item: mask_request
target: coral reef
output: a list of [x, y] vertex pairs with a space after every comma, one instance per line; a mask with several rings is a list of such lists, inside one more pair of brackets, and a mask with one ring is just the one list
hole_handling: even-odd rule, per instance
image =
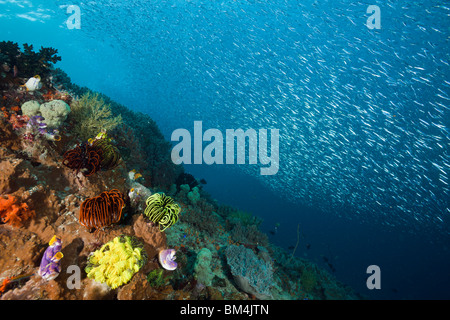
[[[5, 77], [0, 77], [0, 88], [3, 97], [0, 101], [0, 293], [0, 299], [64, 299], [68, 300], [111, 299], [208, 299], [212, 300], [287, 299], [356, 299], [360, 297], [328, 273], [309, 261], [294, 256], [270, 243], [265, 233], [260, 230], [261, 219], [250, 213], [219, 204], [203, 189], [200, 181], [171, 162], [170, 155], [170, 142], [166, 141], [155, 123], [148, 115], [132, 111], [101, 94], [73, 84], [63, 71], [52, 66], [57, 60], [56, 50], [43, 50], [33, 54], [30, 45], [22, 52], [16, 43], [0, 43], [0, 56]], [[36, 75], [40, 75], [42, 88], [31, 93], [20, 86]], [[56, 253], [47, 255], [47, 243], [54, 236], [61, 241]], [[40, 111], [46, 103], [63, 106], [59, 112], [53, 107]], [[42, 260], [47, 268], [44, 278], [38, 276]], [[29, 70], [23, 64], [25, 60], [33, 61]], [[63, 115], [68, 109], [62, 102], [70, 105], [71, 113]], [[79, 268], [79, 275], [68, 272]], [[54, 112], [54, 118], [45, 111]]]
[[[171, 160], [170, 154], [171, 144], [164, 137], [154, 121], [146, 114], [139, 112], [134, 112], [112, 100], [108, 97], [100, 93], [92, 91], [85, 87], [81, 87], [73, 83], [65, 72], [59, 68], [55, 68], [52, 72], [53, 84], [59, 91], [68, 93], [75, 97], [80, 97], [85, 95], [96, 96], [103, 101], [105, 105], [109, 106], [112, 113], [116, 117], [121, 116], [122, 122], [115, 127], [107, 132], [114, 136], [116, 144], [124, 161], [131, 167], [140, 172], [148, 185], [162, 189], [167, 189], [172, 185], [183, 170], [183, 168], [174, 164]], [[69, 132], [74, 132], [75, 128], [82, 132], [80, 122], [75, 119], [77, 114], [76, 105], [71, 104], [72, 112], [68, 119], [70, 126]], [[72, 143], [78, 143], [95, 135], [98, 131], [92, 130], [91, 135], [85, 134], [81, 136], [77, 135], [72, 135]], [[85, 118], [86, 114], [80, 114], [81, 118]], [[87, 110], [80, 109], [81, 113]]]

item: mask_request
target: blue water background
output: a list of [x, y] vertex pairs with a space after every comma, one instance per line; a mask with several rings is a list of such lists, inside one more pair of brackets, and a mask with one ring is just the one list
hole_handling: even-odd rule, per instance
[[[424, 66], [432, 69], [431, 87], [438, 86], [448, 95], [448, 66], [438, 61], [448, 61], [449, 10], [440, 1], [390, 1], [379, 3], [383, 13], [382, 29], [369, 31], [365, 25], [367, 5], [376, 3], [344, 1], [268, 2], [157, 1], [153, 2], [131, 1], [100, 1], [84, 5], [77, 1], [0, 1], [0, 39], [57, 48], [63, 59], [56, 65], [68, 73], [73, 82], [104, 93], [133, 110], [148, 113], [158, 124], [167, 139], [176, 128], [192, 129], [194, 120], [202, 120], [205, 128], [277, 128], [289, 130], [287, 119], [292, 119], [292, 96], [285, 100], [286, 107], [260, 109], [258, 95], [265, 95], [268, 101], [277, 104], [289, 90], [283, 79], [291, 79], [296, 86], [308, 87], [300, 81], [303, 75], [297, 61], [276, 58], [307, 56], [308, 62], [301, 66], [315, 71], [309, 80], [319, 88], [314, 92], [326, 96], [345, 85], [362, 86], [363, 66], [371, 67], [382, 59], [391, 65], [388, 76], [399, 73], [413, 53], [422, 52]], [[273, 231], [276, 223], [280, 224], [276, 235], [270, 237], [271, 241], [285, 249], [296, 244], [296, 228], [299, 223], [302, 236], [296, 255], [313, 260], [325, 268], [324, 256], [335, 266], [337, 278], [370, 298], [395, 299], [449, 299], [450, 295], [448, 219], [444, 205], [438, 213], [423, 212], [424, 224], [406, 219], [404, 224], [386, 225], [377, 218], [368, 219], [365, 214], [354, 214], [351, 207], [341, 212], [334, 210], [324, 211], [295, 199], [295, 190], [302, 187], [289, 180], [258, 176], [253, 169], [240, 170], [234, 166], [218, 166], [192, 165], [187, 170], [208, 183], [204, 188], [218, 200], [247, 210], [263, 218], [262, 230]], [[422, 83], [401, 86], [369, 76], [363, 88], [370, 88], [369, 80], [373, 81], [373, 92], [382, 92], [377, 101], [384, 106], [392, 100], [401, 111], [406, 123], [417, 115], [414, 100], [434, 101], [436, 94]], [[366, 287], [366, 267], [372, 264], [380, 265], [382, 273], [382, 289], [369, 291]], [[82, 11], [82, 29], [67, 30], [65, 5], [78, 4]], [[282, 138], [280, 161], [296, 158]], [[273, 77], [264, 81], [256, 77], [257, 73], [272, 69]], [[332, 71], [337, 76], [336, 87], [332, 87], [326, 80]], [[283, 44], [289, 37], [298, 42], [298, 50]], [[445, 220], [437, 228], [431, 221], [434, 213]], [[344, 48], [354, 53], [344, 61], [338, 53]], [[448, 203], [448, 193], [441, 190], [438, 203]], [[252, 60], [259, 63], [252, 66], [241, 64], [253, 53]], [[354, 96], [352, 102], [368, 104], [367, 98]], [[317, 202], [326, 202], [327, 198], [317, 193]], [[394, 221], [402, 220], [399, 213], [392, 212]], [[426, 28], [428, 33], [418, 34], [419, 27]], [[367, 216], [377, 216], [376, 210], [371, 210]], [[319, 48], [321, 51], [308, 52], [308, 48]], [[283, 93], [267, 96], [278, 89]], [[249, 85], [234, 85], [245, 81]], [[304, 88], [300, 92], [313, 94]], [[434, 43], [432, 47], [426, 45], [427, 41]], [[299, 165], [284, 161], [285, 165]], [[296, 141], [291, 135], [289, 143]], [[410, 46], [412, 39], [419, 40]], [[382, 54], [372, 54], [381, 49]], [[269, 51], [273, 45], [277, 50]]]

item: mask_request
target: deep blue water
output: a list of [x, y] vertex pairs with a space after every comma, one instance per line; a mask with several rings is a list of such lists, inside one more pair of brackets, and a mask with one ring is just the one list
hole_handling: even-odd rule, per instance
[[[205, 187], [216, 199], [252, 212], [264, 219], [262, 229], [268, 233], [279, 223], [278, 233], [270, 238], [277, 245], [286, 248], [296, 243], [296, 228], [299, 223], [302, 236], [297, 255], [309, 258], [325, 268], [324, 257], [334, 264], [336, 277], [371, 298], [396, 299], [449, 299], [450, 242], [449, 167], [449, 103], [450, 99], [449, 54], [449, 5], [442, 1], [386, 1], [382, 3], [343, 1], [99, 1], [85, 3], [78, 1], [1, 1], [0, 6], [0, 39], [58, 49], [63, 60], [56, 65], [68, 73], [73, 82], [102, 92], [133, 110], [149, 113], [169, 140], [174, 129], [185, 128], [192, 132], [194, 121], [203, 121], [204, 129], [280, 129], [280, 168], [275, 176], [260, 176], [258, 165], [189, 165], [186, 170], [209, 182]], [[380, 265], [382, 273], [382, 290], [371, 291], [366, 288], [366, 267], [372, 264]], [[81, 13], [81, 29], [67, 29], [67, 5], [78, 5]], [[366, 26], [368, 5], [380, 5], [381, 29], [370, 29]]]
[[[326, 264], [323, 257], [328, 258], [336, 270], [334, 274], [340, 280], [371, 299], [449, 299], [448, 287], [450, 280], [448, 273], [450, 265], [448, 253], [448, 238], [429, 234], [418, 235], [405, 232], [404, 228], [388, 228], [375, 224], [368, 224], [359, 221], [343, 219], [303, 206], [287, 203], [256, 180], [243, 174], [232, 174], [228, 171], [211, 167], [203, 171], [199, 167], [191, 166], [190, 172], [206, 178], [208, 184], [204, 187], [213, 194], [216, 199], [255, 213], [264, 218], [261, 230], [268, 232], [270, 241], [284, 248], [295, 246], [297, 238], [296, 232], [297, 224], [300, 224], [300, 242], [296, 255], [311, 260], [331, 273], [331, 269]], [[367, 277], [366, 268], [373, 264], [379, 265], [382, 273], [382, 290], [368, 290], [366, 286]], [[268, 231], [273, 231], [276, 223], [280, 223], [277, 234], [272, 236]], [[310, 248], [305, 247], [310, 243]]]

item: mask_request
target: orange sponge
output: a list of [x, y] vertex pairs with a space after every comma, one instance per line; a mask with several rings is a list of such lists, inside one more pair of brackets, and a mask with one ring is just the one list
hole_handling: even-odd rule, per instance
[[0, 218], [3, 223], [6, 223], [11, 225], [17, 227], [21, 226], [23, 222], [24, 222], [31, 217], [33, 217], [35, 214], [34, 210], [29, 210], [28, 204], [24, 203], [18, 204], [15, 197], [10, 195], [6, 195], [6, 198], [0, 196]]

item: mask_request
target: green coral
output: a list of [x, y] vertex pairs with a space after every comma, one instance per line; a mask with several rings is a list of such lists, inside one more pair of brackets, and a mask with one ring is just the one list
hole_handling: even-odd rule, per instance
[[163, 276], [163, 270], [161, 269], [153, 269], [147, 276], [147, 281], [149, 282], [150, 286], [157, 288], [164, 286], [166, 281], [165, 280]]
[[66, 119], [71, 110], [68, 104], [61, 100], [52, 100], [52, 101], [45, 103], [40, 106], [40, 112], [44, 118], [48, 128], [57, 128], [62, 125], [62, 124]]
[[146, 263], [147, 259], [146, 253], [141, 244], [135, 238], [128, 236], [120, 236], [115, 238], [111, 241], [105, 244], [98, 250], [92, 253], [88, 258], [88, 263], [85, 269], [88, 277], [98, 282], [106, 284], [113, 289], [129, 282], [134, 274]]
[[71, 111], [69, 105], [65, 102], [61, 100], [53, 100], [40, 105], [37, 101], [32, 100], [24, 103], [21, 108], [22, 110], [22, 114], [31, 117], [37, 115], [44, 117], [46, 124], [48, 128], [57, 128], [61, 126]]
[[110, 105], [105, 103], [103, 99], [97, 94], [93, 94], [88, 92], [76, 100], [71, 103], [71, 117], [74, 121], [74, 125], [73, 132], [83, 140], [86, 140], [97, 135], [99, 131], [104, 131], [108, 132], [112, 130], [122, 123], [122, 116], [120, 115], [113, 117]]
[[202, 248], [198, 254], [194, 267], [195, 277], [197, 281], [207, 286], [211, 286], [212, 279], [215, 278], [211, 268], [212, 255], [211, 251], [207, 248]]
[[147, 198], [146, 203], [147, 206], [144, 213], [153, 223], [158, 223], [161, 231], [163, 231], [174, 224], [178, 221], [180, 211], [180, 207], [174, 201], [171, 197], [167, 196], [163, 193], [157, 193]]
[[251, 214], [240, 210], [236, 210], [232, 212], [231, 212], [229, 216], [229, 218], [237, 220], [244, 226], [247, 226], [254, 225], [258, 227], [262, 222], [262, 219]]
[[312, 268], [310, 267], [305, 267], [302, 272], [300, 278], [300, 282], [302, 286], [306, 292], [311, 292], [315, 287], [317, 283], [317, 279], [316, 274]]
[[187, 197], [191, 204], [194, 205], [200, 200], [200, 195], [198, 187], [193, 187], [191, 191], [187, 193]]

